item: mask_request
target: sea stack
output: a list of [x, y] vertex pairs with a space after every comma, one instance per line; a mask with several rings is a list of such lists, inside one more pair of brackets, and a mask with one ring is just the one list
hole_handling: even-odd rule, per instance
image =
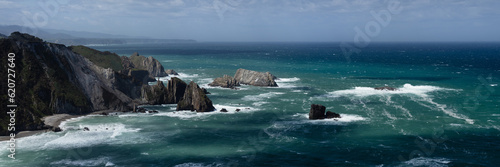
[[261, 72], [253, 71], [240, 68], [241, 69], [238, 69], [234, 77], [240, 84], [244, 84], [256, 86], [258, 86], [278, 87], [278, 86], [275, 81], [276, 77], [270, 73], [268, 72], [264, 72], [266, 73]]
[[184, 95], [177, 105], [177, 111], [184, 110], [189, 110], [199, 112], [210, 112], [215, 110], [215, 108], [212, 103], [212, 101], [208, 98], [204, 92], [195, 82], [191, 81], [189, 85], [187, 87], [185, 91]]
[[326, 114], [325, 115], [326, 108], [325, 106], [318, 104], [312, 104], [311, 107], [309, 114], [309, 119], [311, 120], [326, 119], [341, 118], [340, 114], [330, 111], [326, 112]]

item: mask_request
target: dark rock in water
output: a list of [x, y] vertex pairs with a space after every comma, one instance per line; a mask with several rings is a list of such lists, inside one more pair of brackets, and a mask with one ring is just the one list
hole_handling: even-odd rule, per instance
[[239, 109], [234, 110], [237, 112], [242, 111]]
[[325, 113], [326, 107], [322, 105], [316, 104], [312, 104], [311, 107], [309, 114], [309, 118], [310, 120], [323, 119], [325, 118]]
[[152, 110], [154, 111], [150, 111], [149, 113], [160, 113], [156, 110]]
[[56, 127], [51, 130], [54, 132], [60, 132], [63, 130], [59, 127]]
[[234, 78], [230, 76], [226, 75], [222, 76], [224, 77], [215, 78], [213, 82], [208, 85], [214, 87], [219, 86], [225, 88], [233, 88], [233, 90], [236, 86], [240, 86], [240, 83]]
[[165, 73], [169, 75], [179, 75], [177, 72], [172, 69], [167, 69], [169, 70], [165, 70]]
[[240, 84], [244, 84], [256, 86], [261, 86], [278, 87], [278, 86], [275, 81], [276, 77], [270, 73], [268, 72], [265, 73], [254, 71], [243, 69], [239, 68], [241, 69], [238, 69], [234, 77], [234, 79], [240, 83]]
[[384, 90], [395, 91], [399, 89], [391, 87], [387, 86], [383, 86], [385, 87], [377, 87], [373, 89], [378, 90]]
[[88, 127], [84, 127], [83, 130], [84, 131], [90, 131]]
[[109, 114], [106, 112], [102, 112], [101, 115], [107, 116]]
[[229, 112], [224, 108], [223, 108], [219, 111], [222, 112]]
[[144, 113], [148, 110], [147, 109], [143, 108], [138, 108], [136, 111], [136, 112], [140, 113]]
[[204, 92], [195, 82], [191, 81], [189, 85], [188, 85], [182, 98], [179, 102], [177, 106], [177, 111], [182, 110], [188, 110], [200, 112], [210, 112], [215, 110], [215, 108], [212, 103], [212, 101], [208, 98]]
[[325, 118], [328, 119], [337, 118], [341, 118], [340, 114], [334, 112], [328, 111], [327, 110]]

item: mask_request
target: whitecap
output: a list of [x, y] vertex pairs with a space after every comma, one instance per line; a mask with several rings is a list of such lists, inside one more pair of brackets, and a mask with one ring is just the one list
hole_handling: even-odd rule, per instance
[[404, 162], [405, 165], [418, 166], [423, 166], [440, 167], [444, 167], [448, 166], [447, 163], [448, 165], [451, 161], [449, 159], [443, 158], [435, 158], [421, 157], [417, 157], [419, 158], [414, 158], [410, 160]]
[[307, 113], [298, 113], [293, 115], [293, 116], [303, 120], [296, 121], [293, 123], [301, 124], [305, 124], [303, 123], [310, 124], [316, 124], [335, 125], [345, 125], [348, 123], [362, 121], [368, 120], [367, 119], [361, 116], [352, 114], [340, 114], [341, 116], [341, 118], [328, 119], [316, 120], [309, 120], [309, 114]]
[[225, 165], [218, 163], [207, 164], [201, 163], [200, 163], [189, 162], [187, 163], [180, 164], [173, 166], [176, 167], [220, 167]]
[[276, 80], [275, 81], [275, 82], [280, 83], [291, 82], [295, 82], [300, 80], [300, 78], [294, 77], [292, 78], [279, 78]]
[[177, 73], [179, 74], [178, 77], [182, 79], [185, 78], [195, 78], [199, 76], [198, 74], [193, 74], [181, 73]]
[[[211, 112], [199, 112], [185, 111], [165, 112], [161, 112], [157, 114], [151, 115], [154, 116], [165, 116], [183, 119], [183, 120], [192, 119], [199, 119], [208, 117], [212, 115], [223, 114], [229, 114], [244, 113], [251, 112], [259, 110], [258, 109], [251, 107], [242, 106], [238, 106], [222, 105], [217, 104], [213, 106], [217, 109], [216, 110]], [[220, 112], [221, 109], [225, 109], [229, 112]], [[235, 110], [239, 109], [239, 111]]]
[[278, 92], [267, 92], [269, 93], [265, 93], [257, 95], [248, 95], [243, 97], [242, 100], [249, 101], [261, 101], [267, 99], [269, 99], [278, 95], [281, 95], [286, 93]]
[[342, 90], [331, 92], [327, 95], [330, 97], [334, 97], [345, 96], [353, 95], [358, 97], [375, 96], [377, 95], [380, 96], [399, 94], [412, 94], [423, 97], [427, 97], [429, 92], [440, 91], [458, 91], [460, 90], [453, 89], [443, 88], [435, 86], [424, 85], [414, 86], [410, 84], [405, 84], [404, 86], [394, 91], [386, 90], [377, 90], [371, 87], [355, 87], [354, 89]]
[[49, 163], [52, 165], [61, 166], [71, 165], [69, 166], [103, 166], [101, 165], [108, 166], [114, 166], [116, 165], [109, 161], [110, 158], [108, 157], [100, 157], [98, 158], [91, 159], [85, 160], [77, 160], [65, 159]]

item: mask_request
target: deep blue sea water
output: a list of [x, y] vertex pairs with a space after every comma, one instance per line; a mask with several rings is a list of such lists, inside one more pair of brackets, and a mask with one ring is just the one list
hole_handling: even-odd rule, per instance
[[[135, 52], [158, 59], [166, 69], [173, 69], [180, 73], [178, 77], [187, 82], [194, 81], [212, 93], [208, 95], [218, 109], [226, 108], [229, 112], [194, 113], [187, 111], [175, 111], [175, 105], [143, 106], [150, 109], [160, 110], [159, 114], [126, 114], [118, 116], [89, 116], [65, 121], [62, 126], [65, 131], [61, 133], [46, 133], [19, 139], [16, 160], [7, 159], [7, 151], [0, 152], [0, 166], [235, 166], [465, 166], [500, 166], [500, 47], [500, 43], [373, 43], [356, 54], [346, 57], [337, 43], [192, 43], [187, 44], [171, 44], [92, 46], [98, 50], [115, 52], [120, 55], [130, 55]], [[278, 77], [278, 88], [243, 86], [238, 90], [207, 87], [212, 80], [225, 74], [233, 76], [238, 67], [261, 72], [268, 71]], [[341, 114], [342, 118], [335, 120], [307, 120], [310, 104], [322, 104], [330, 110]], [[377, 91], [372, 88], [386, 85], [396, 87], [400, 91]], [[90, 127], [90, 132], [76, 130], [83, 127]], [[171, 77], [159, 78], [165, 82]], [[1, 148], [7, 145], [0, 142]]]

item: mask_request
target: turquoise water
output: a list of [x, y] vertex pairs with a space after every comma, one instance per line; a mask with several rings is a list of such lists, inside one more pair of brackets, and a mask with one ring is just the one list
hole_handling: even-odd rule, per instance
[[[61, 133], [46, 133], [17, 140], [16, 160], [8, 160], [6, 151], [0, 152], [1, 165], [12, 166], [497, 166], [500, 162], [500, 88], [500, 43], [409, 43], [405, 44], [375, 43], [348, 58], [343, 55], [338, 43], [194, 43], [186, 44], [133, 45], [101, 46], [93, 48], [115, 52], [120, 55], [129, 55], [135, 52], [158, 59], [166, 69], [174, 69], [181, 74], [177, 76], [187, 82], [194, 81], [211, 92], [209, 97], [218, 109], [226, 108], [229, 112], [196, 113], [185, 111], [175, 111], [175, 105], [143, 106], [150, 109], [160, 110], [159, 114], [125, 114], [117, 116], [92, 116], [73, 119], [63, 123], [62, 128], [66, 130]], [[207, 87], [212, 80], [225, 74], [233, 75], [238, 68], [260, 71], [268, 71], [278, 77], [278, 88], [243, 86], [238, 90]], [[307, 116], [311, 104], [322, 104], [330, 110], [341, 114], [342, 118], [335, 120], [309, 121]], [[399, 91], [376, 91], [371, 88], [385, 85], [396, 87]], [[90, 132], [77, 130], [89, 126]], [[165, 82], [169, 77], [159, 78]], [[6, 148], [3, 141], [0, 146]]]

